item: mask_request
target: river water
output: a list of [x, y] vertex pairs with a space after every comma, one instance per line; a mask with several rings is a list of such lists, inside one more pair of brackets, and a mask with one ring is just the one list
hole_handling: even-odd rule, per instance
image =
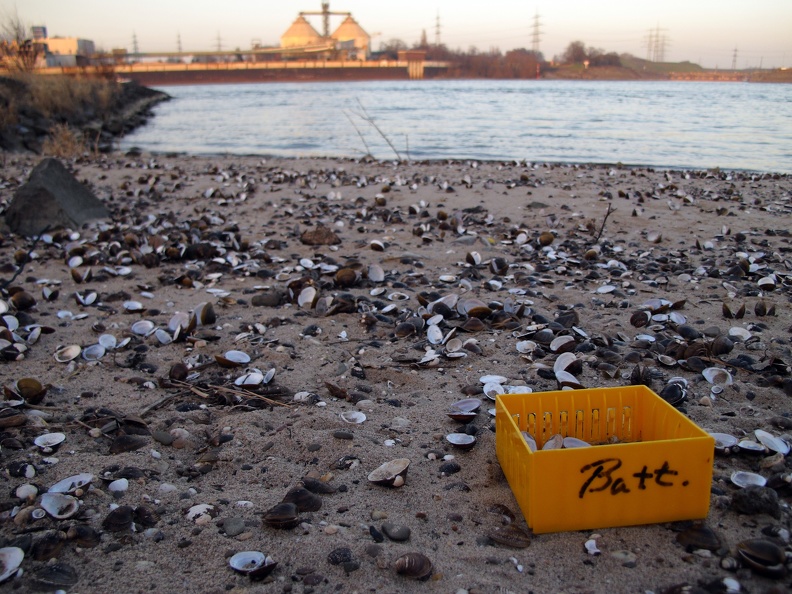
[[158, 105], [149, 124], [123, 139], [122, 148], [137, 147], [156, 152], [184, 152], [198, 154], [246, 154], [295, 157], [308, 156], [356, 157], [368, 153], [379, 159], [395, 158], [430, 159], [526, 160], [535, 162], [616, 163], [672, 168], [716, 168], [792, 173], [792, 85], [744, 83], [556, 81], [430, 81], [277, 83], [162, 87], [174, 100]]

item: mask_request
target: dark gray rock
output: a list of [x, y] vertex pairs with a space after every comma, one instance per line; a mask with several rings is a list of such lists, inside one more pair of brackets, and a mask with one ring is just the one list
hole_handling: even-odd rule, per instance
[[87, 188], [79, 182], [75, 178], [56, 158], [45, 158], [34, 168], [27, 183], [20, 187], [15, 194], [6, 211], [5, 220], [12, 232], [22, 235], [31, 236], [40, 234], [46, 229], [51, 230], [60, 227], [78, 229], [87, 222], [98, 219], [108, 218], [110, 213], [103, 203]]
[[732, 497], [732, 508], [740, 513], [748, 515], [762, 514], [766, 514], [776, 518], [781, 518], [781, 508], [778, 495], [774, 490], [768, 487], [749, 486], [734, 493]]
[[391, 522], [387, 522], [382, 525], [382, 531], [391, 541], [402, 542], [408, 540], [410, 537], [411, 531], [409, 527]]

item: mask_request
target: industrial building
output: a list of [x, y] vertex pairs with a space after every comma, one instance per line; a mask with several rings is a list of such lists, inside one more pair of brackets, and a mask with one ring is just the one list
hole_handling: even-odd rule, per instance
[[[371, 52], [371, 37], [352, 16], [350, 12], [330, 12], [329, 7], [329, 2], [325, 1], [322, 5], [322, 10], [316, 12], [306, 11], [300, 12], [297, 18], [281, 37], [280, 42], [280, 48], [303, 48], [312, 52], [324, 48], [338, 57], [343, 59], [366, 60], [370, 58]], [[322, 16], [323, 26], [323, 33], [319, 33], [307, 20], [306, 15]], [[345, 16], [343, 20], [334, 32], [330, 33], [329, 28], [330, 16]]]

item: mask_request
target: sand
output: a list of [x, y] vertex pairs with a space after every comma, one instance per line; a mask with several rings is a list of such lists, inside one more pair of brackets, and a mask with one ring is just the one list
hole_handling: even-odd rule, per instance
[[[43, 568], [65, 563], [79, 579], [69, 592], [663, 592], [683, 583], [726, 592], [725, 577], [751, 592], [786, 591], [791, 579], [720, 567], [744, 540], [760, 537], [791, 548], [762, 529], [790, 529], [789, 486], [776, 488], [777, 500], [749, 514], [735, 503], [740, 489], [729, 480], [733, 470], [751, 470], [768, 478], [790, 472], [788, 458], [742, 454], [715, 457], [708, 525], [722, 538], [720, 551], [687, 550], [676, 541], [688, 524], [669, 523], [540, 534], [530, 533], [497, 460], [492, 401], [478, 393], [484, 404], [469, 429], [479, 440], [469, 452], [452, 448], [444, 438], [461, 427], [445, 415], [450, 404], [481, 388], [480, 377], [494, 373], [536, 391], [556, 390], [552, 352], [520, 354], [513, 329], [485, 321], [485, 329], [455, 336], [475, 340], [479, 352], [423, 364], [427, 333], [396, 338], [397, 321], [420, 308], [419, 294], [457, 295], [511, 310], [519, 327], [576, 314], [574, 327], [556, 331], [576, 337], [580, 385], [587, 388], [625, 386], [639, 363], [658, 393], [674, 375], [689, 381], [684, 413], [703, 429], [752, 438], [756, 428], [790, 439], [789, 363], [792, 179], [782, 175], [470, 161], [417, 163], [220, 156], [117, 155], [70, 164], [79, 180], [86, 182], [113, 212], [112, 220], [37, 242], [4, 233], [0, 246], [1, 282], [12, 278], [16, 264], [32, 246], [33, 256], [13, 282], [37, 301], [22, 321], [49, 327], [19, 360], [0, 363], [4, 387], [29, 376], [50, 387], [24, 426], [6, 429], [0, 459], [6, 474], [0, 544], [30, 533], [34, 542], [79, 520], [10, 519], [15, 487], [29, 482], [44, 488], [79, 472], [97, 476], [83, 497], [79, 521], [103, 533], [96, 548], [69, 541], [48, 561], [26, 556], [21, 574], [2, 585], [6, 591], [29, 591]], [[744, 328], [751, 337], [706, 364], [728, 369], [735, 380], [713, 399], [701, 372], [657, 360], [663, 349], [635, 336], [676, 337], [679, 320], [658, 319], [649, 327], [634, 327], [629, 320], [652, 299], [665, 299], [699, 333]], [[317, 478], [336, 489], [321, 498], [321, 510], [299, 513], [299, 526], [282, 530], [262, 524], [262, 517], [305, 477]], [[217, 318], [172, 344], [130, 332], [133, 322], [146, 319], [163, 331], [176, 312], [196, 312], [205, 302], [212, 305]], [[232, 349], [252, 355], [250, 366], [275, 372], [264, 392], [275, 404], [229, 391], [245, 368], [222, 368], [213, 358]], [[94, 345], [103, 332], [131, 342], [95, 361], [55, 362], [59, 345]], [[228, 568], [229, 555], [246, 549], [267, 552], [279, 565], [269, 577], [257, 582]], [[6, 154], [0, 181], [0, 203], [7, 204], [38, 158]], [[152, 523], [113, 532], [102, 525], [114, 503], [154, 512]], [[405, 485], [395, 489], [372, 484], [366, 476], [385, 461], [409, 458]], [[497, 545], [489, 536], [504, 523], [504, 505], [515, 517], [513, 524], [530, 536], [526, 549]], [[397, 575], [395, 560], [407, 552], [423, 553], [433, 564], [427, 581]], [[119, 427], [146, 432], [139, 450], [110, 453]], [[339, 236], [337, 245], [305, 245], [300, 236], [322, 223]], [[144, 470], [115, 496], [107, 479], [124, 466]], [[39, 451], [32, 439], [47, 432], [65, 432], [65, 442], [52, 454]], [[289, 298], [309, 278], [318, 291], [318, 306], [298, 305]], [[406, 542], [379, 537], [385, 522], [410, 529]], [[354, 268], [353, 287], [337, 288], [333, 266]], [[23, 460], [35, 466], [33, 479], [9, 476], [8, 467]], [[193, 369], [185, 384], [172, 384], [168, 373], [181, 362]], [[215, 517], [189, 518], [187, 511], [199, 503], [214, 506]], [[599, 366], [607, 344], [620, 355], [613, 369]], [[180, 259], [186, 244], [204, 242], [196, 260]], [[91, 276], [78, 284], [67, 263], [71, 254], [83, 256], [76, 277]], [[379, 264], [386, 274], [383, 283], [367, 280], [368, 266]], [[366, 414], [363, 424], [347, 424], [339, 416], [353, 410]], [[441, 322], [443, 334], [466, 321], [462, 316]], [[541, 489], [552, 491], [560, 477], [541, 476]], [[450, 455], [460, 468], [450, 475], [440, 471]], [[124, 313], [126, 301], [140, 301], [143, 312]], [[733, 364], [746, 354], [754, 359], [752, 370]], [[736, 313], [745, 304], [745, 317], [728, 319], [723, 306]], [[599, 554], [589, 554], [584, 545], [594, 535]], [[43, 287], [60, 290], [52, 302], [43, 298]]]

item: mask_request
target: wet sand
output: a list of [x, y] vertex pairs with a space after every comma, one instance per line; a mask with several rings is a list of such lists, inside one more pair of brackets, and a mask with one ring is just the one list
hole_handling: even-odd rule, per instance
[[[23, 339], [36, 324], [47, 328], [18, 361], [0, 363], [5, 388], [28, 376], [50, 387], [39, 405], [25, 409], [26, 424], [5, 429], [0, 461], [6, 478], [0, 542], [32, 545], [22, 565], [24, 574], [3, 585], [10, 591], [29, 591], [52, 564], [67, 564], [78, 580], [72, 592], [407, 592], [662, 592], [682, 583], [725, 592], [724, 577], [752, 592], [786, 591], [791, 579], [722, 568], [741, 541], [762, 537], [789, 551], [783, 531], [790, 529], [789, 459], [769, 452], [715, 457], [708, 525], [722, 540], [714, 552], [680, 545], [695, 534], [684, 522], [531, 535], [496, 458], [493, 404], [481, 391], [481, 376], [496, 374], [536, 392], [558, 388], [552, 369], [558, 354], [540, 340], [534, 352], [518, 352], [517, 342], [537, 338], [526, 329], [536, 324], [575, 339], [576, 381], [583, 387], [625, 386], [638, 376], [659, 393], [675, 375], [689, 382], [683, 412], [703, 429], [753, 439], [756, 428], [790, 440], [790, 225], [792, 178], [778, 175], [468, 161], [412, 163], [143, 155], [139, 157], [114, 156], [70, 165], [110, 208], [113, 219], [70, 234], [55, 232], [37, 243], [3, 232], [0, 282], [9, 280], [32, 247], [32, 259], [11, 284], [34, 296], [36, 305], [20, 313]], [[10, 518], [16, 487], [30, 482], [43, 489], [78, 472], [96, 475], [76, 517], [64, 520]], [[438, 326], [466, 342], [465, 357], [449, 358], [427, 341], [427, 328], [410, 333], [398, 324], [440, 297], [454, 295], [489, 308], [478, 329], [451, 306]], [[278, 529], [262, 523], [267, 512], [306, 477], [320, 480], [335, 492], [319, 495], [321, 509], [299, 513], [296, 528]], [[279, 566], [258, 583], [228, 568], [229, 556], [245, 549], [267, 552]], [[94, 360], [54, 361], [59, 346], [96, 344], [102, 333], [130, 342]], [[6, 205], [38, 159], [6, 154], [0, 181], [0, 202]], [[391, 489], [366, 480], [377, 466], [399, 457], [411, 460], [404, 486]], [[396, 574], [395, 559], [408, 552], [423, 553], [433, 565], [426, 581]], [[753, 510], [729, 477], [736, 469], [757, 472], [774, 485], [752, 492]], [[451, 403], [472, 395], [484, 403], [467, 428], [445, 415]], [[515, 549], [491, 539], [511, 514], [529, 546]], [[247, 367], [275, 371], [270, 382], [245, 392], [234, 384]], [[727, 368], [734, 380], [715, 396], [700, 371], [702, 366]], [[64, 537], [72, 525], [85, 524], [102, 533], [96, 547]], [[113, 504], [137, 509], [135, 529], [105, 521]], [[176, 313], [204, 312], [204, 323], [173, 338]], [[32, 439], [46, 432], [63, 432], [67, 438], [53, 454], [39, 451]], [[321, 224], [338, 236], [339, 244], [308, 245], [300, 239]], [[463, 429], [479, 440], [469, 452], [452, 448], [444, 436]], [[251, 355], [248, 366], [225, 368], [214, 359], [234, 349]], [[731, 351], [712, 353], [713, 340], [733, 329]], [[41, 539], [52, 534], [63, 545], [48, 562]], [[130, 476], [128, 489], [113, 495], [107, 479]], [[130, 327], [144, 319], [161, 334], [135, 334]], [[33, 478], [13, 476], [21, 461], [35, 466]], [[191, 506], [212, 505], [212, 516], [188, 517]], [[351, 425], [340, 414], [363, 411], [366, 421]], [[644, 309], [657, 316], [644, 326], [633, 325]], [[594, 536], [600, 555], [589, 554], [583, 544]], [[545, 476], [541, 488], [553, 491], [555, 476]], [[130, 442], [117, 439], [124, 433], [142, 433]], [[58, 293], [47, 301], [44, 288]]]

